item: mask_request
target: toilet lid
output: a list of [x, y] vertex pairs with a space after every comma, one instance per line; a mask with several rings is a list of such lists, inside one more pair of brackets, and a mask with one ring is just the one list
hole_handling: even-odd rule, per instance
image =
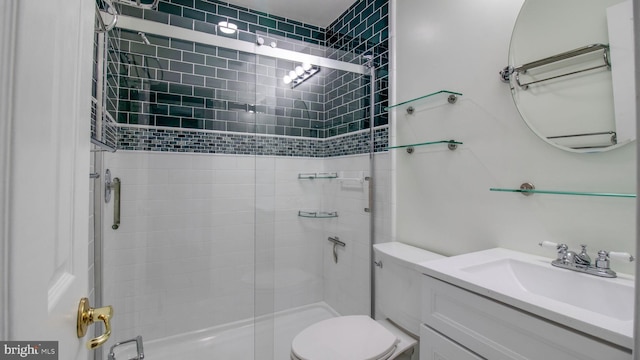
[[393, 351], [398, 341], [397, 337], [377, 322], [368, 316], [344, 316], [328, 319], [309, 326], [295, 337], [292, 343], [292, 353], [301, 360], [373, 360], [387, 358]]

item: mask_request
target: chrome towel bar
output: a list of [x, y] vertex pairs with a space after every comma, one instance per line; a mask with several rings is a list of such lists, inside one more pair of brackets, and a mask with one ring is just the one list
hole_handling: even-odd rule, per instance
[[[518, 86], [525, 90], [531, 85], [542, 82], [584, 72], [605, 67], [610, 69], [611, 65], [609, 57], [609, 45], [605, 44], [593, 44], [558, 54], [522, 65], [517, 67], [513, 67], [509, 66], [500, 71], [501, 78], [507, 83], [510, 79], [511, 74], [515, 74], [515, 81]], [[525, 73], [529, 70], [547, 65], [572, 58], [598, 51], [602, 50], [603, 64], [598, 66], [594, 66], [566, 73], [537, 80], [533, 80], [525, 83], [520, 82], [520, 75]]]

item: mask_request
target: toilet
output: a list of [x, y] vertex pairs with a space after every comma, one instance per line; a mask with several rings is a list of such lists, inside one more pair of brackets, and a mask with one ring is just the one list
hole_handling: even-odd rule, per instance
[[391, 242], [374, 245], [376, 267], [375, 278], [375, 294], [377, 313], [384, 316], [384, 320], [372, 320], [369, 316], [361, 315], [335, 317], [315, 323], [302, 331], [293, 339], [291, 347], [291, 360], [371, 360], [410, 359], [418, 342], [420, 321], [421, 272], [416, 264], [427, 261], [441, 258], [444, 256], [398, 242]]

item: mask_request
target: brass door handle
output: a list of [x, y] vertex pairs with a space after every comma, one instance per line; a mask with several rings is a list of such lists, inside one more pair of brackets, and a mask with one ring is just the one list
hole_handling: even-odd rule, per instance
[[109, 338], [111, 334], [111, 329], [110, 320], [113, 316], [113, 309], [111, 306], [107, 306], [99, 308], [91, 308], [87, 298], [81, 298], [78, 308], [77, 321], [77, 335], [79, 339], [86, 335], [88, 326], [98, 320], [104, 322], [105, 332], [101, 335], [95, 338], [90, 339], [87, 343], [87, 349], [96, 349], [105, 343]]

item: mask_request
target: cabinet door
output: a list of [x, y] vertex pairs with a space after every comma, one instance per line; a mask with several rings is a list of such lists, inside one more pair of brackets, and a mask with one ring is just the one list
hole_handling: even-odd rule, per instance
[[428, 327], [424, 325], [421, 325], [420, 338], [420, 360], [480, 360], [484, 359], [464, 348]]

